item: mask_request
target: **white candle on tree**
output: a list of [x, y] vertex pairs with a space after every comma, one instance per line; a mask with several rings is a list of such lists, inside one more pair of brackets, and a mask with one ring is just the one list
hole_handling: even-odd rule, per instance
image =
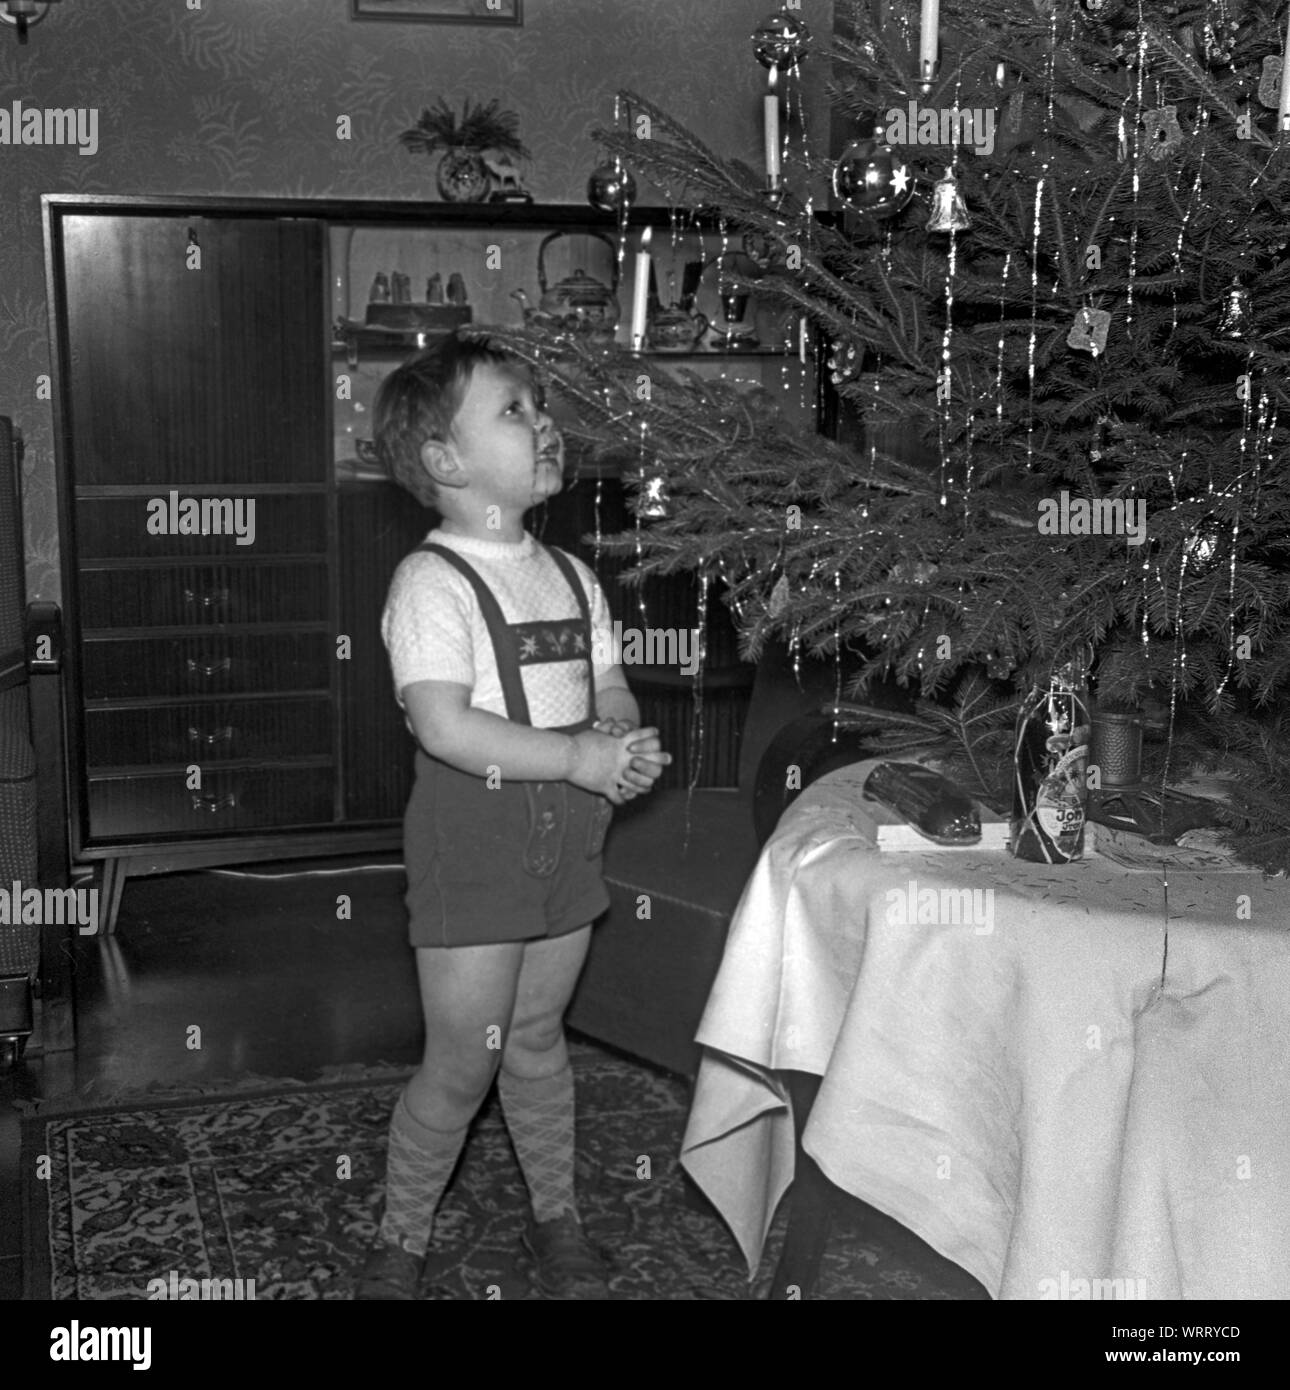
[[1278, 130], [1284, 133], [1290, 133], [1290, 15], [1288, 15], [1286, 37], [1283, 47], [1281, 79], [1279, 97]]
[[939, 43], [939, 0], [922, 0], [920, 34], [920, 80], [924, 83], [931, 83], [938, 59]]
[[646, 228], [641, 239], [641, 247], [636, 256], [631, 324], [631, 345], [633, 351], [643, 351], [645, 344], [646, 321], [651, 262], [649, 247], [652, 237], [652, 228]]
[[779, 112], [779, 99], [776, 91], [777, 81], [777, 66], [772, 66], [770, 70], [768, 94], [764, 97], [764, 145], [768, 187], [774, 189], [778, 187], [781, 171]]

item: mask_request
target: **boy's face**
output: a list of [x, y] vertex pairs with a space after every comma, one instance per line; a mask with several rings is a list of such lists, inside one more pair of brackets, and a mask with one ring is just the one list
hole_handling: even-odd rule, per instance
[[563, 488], [563, 441], [549, 414], [536, 402], [531, 376], [523, 366], [482, 363], [475, 368], [451, 426], [449, 444], [460, 466], [472, 507], [495, 505], [510, 513], [522, 513]]

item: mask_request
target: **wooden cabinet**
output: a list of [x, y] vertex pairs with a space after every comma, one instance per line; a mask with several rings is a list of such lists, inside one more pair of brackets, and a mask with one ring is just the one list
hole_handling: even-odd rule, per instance
[[[587, 209], [189, 199], [45, 198], [48, 281], [55, 330], [58, 439], [72, 857], [104, 863], [104, 910], [110, 922], [126, 875], [211, 864], [398, 848], [414, 749], [392, 694], [378, 620], [393, 568], [423, 537], [431, 518], [362, 460], [373, 398], [383, 376], [418, 345], [417, 333], [356, 332], [375, 271], [407, 275], [419, 301], [430, 278], [458, 279], [477, 322], [518, 321], [517, 289], [537, 300], [537, 255], [554, 230], [570, 233], [547, 251], [550, 283], [580, 269], [612, 276], [614, 222]], [[603, 467], [592, 468], [534, 520], [539, 534], [583, 553], [609, 581], [611, 568], [584, 534], [625, 523], [621, 486]], [[700, 781], [719, 782], [733, 771], [739, 708], [752, 672], [740, 669], [723, 609], [713, 602], [709, 646], [736, 677], [708, 682], [713, 711], [734, 690], [726, 731], [716, 728]], [[760, 354], [700, 352], [672, 360], [703, 371], [741, 370], [783, 390], [782, 399], [814, 412], [810, 372], [777, 346]], [[693, 725], [689, 686], [637, 672], [646, 713], [684, 738]], [[695, 611], [683, 580], [647, 590], [644, 609], [677, 621]], [[657, 265], [665, 301], [668, 269], [713, 253], [716, 234], [688, 232]], [[580, 235], [608, 232], [608, 265], [588, 261]], [[640, 602], [606, 582], [617, 617], [640, 620]], [[666, 213], [643, 211], [633, 217], [665, 226]], [[617, 287], [626, 316], [631, 286]]]

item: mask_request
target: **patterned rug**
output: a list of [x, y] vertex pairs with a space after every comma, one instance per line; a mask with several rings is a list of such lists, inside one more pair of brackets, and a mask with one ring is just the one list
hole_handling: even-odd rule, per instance
[[[346, 1300], [379, 1217], [388, 1121], [402, 1082], [388, 1071], [378, 1080], [279, 1084], [275, 1090], [125, 1102], [109, 1110], [29, 1117], [24, 1123], [24, 1173], [38, 1173], [38, 1156], [47, 1155], [47, 1181], [33, 1181], [28, 1197], [26, 1296], [59, 1300], [135, 1300], [147, 1298], [151, 1280], [239, 1279], [256, 1300]], [[611, 1257], [613, 1295], [626, 1300], [755, 1299], [768, 1287], [783, 1238], [786, 1213], [781, 1211], [759, 1277], [751, 1286], [738, 1248], [719, 1217], [688, 1198], [677, 1159], [688, 1100], [685, 1084], [582, 1043], [573, 1045], [578, 1115], [577, 1180], [585, 1227]], [[441, 1207], [422, 1294], [428, 1300], [528, 1299], [531, 1290], [518, 1242], [526, 1206], [525, 1192], [494, 1094], [478, 1117], [461, 1165]], [[966, 1276], [932, 1256], [925, 1263], [841, 1222], [829, 1246], [816, 1296], [821, 1299], [944, 1299], [971, 1296]]]

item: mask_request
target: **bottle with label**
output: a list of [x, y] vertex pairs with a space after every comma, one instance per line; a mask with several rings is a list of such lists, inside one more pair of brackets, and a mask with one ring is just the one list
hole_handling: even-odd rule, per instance
[[1012, 818], [1012, 852], [1018, 858], [1041, 863], [1066, 863], [1083, 856], [1086, 811], [1086, 774], [1091, 728], [1085, 662], [1076, 660], [1055, 669], [1046, 686], [1034, 688], [1022, 704], [1017, 721], [1014, 748], [1014, 800]]

